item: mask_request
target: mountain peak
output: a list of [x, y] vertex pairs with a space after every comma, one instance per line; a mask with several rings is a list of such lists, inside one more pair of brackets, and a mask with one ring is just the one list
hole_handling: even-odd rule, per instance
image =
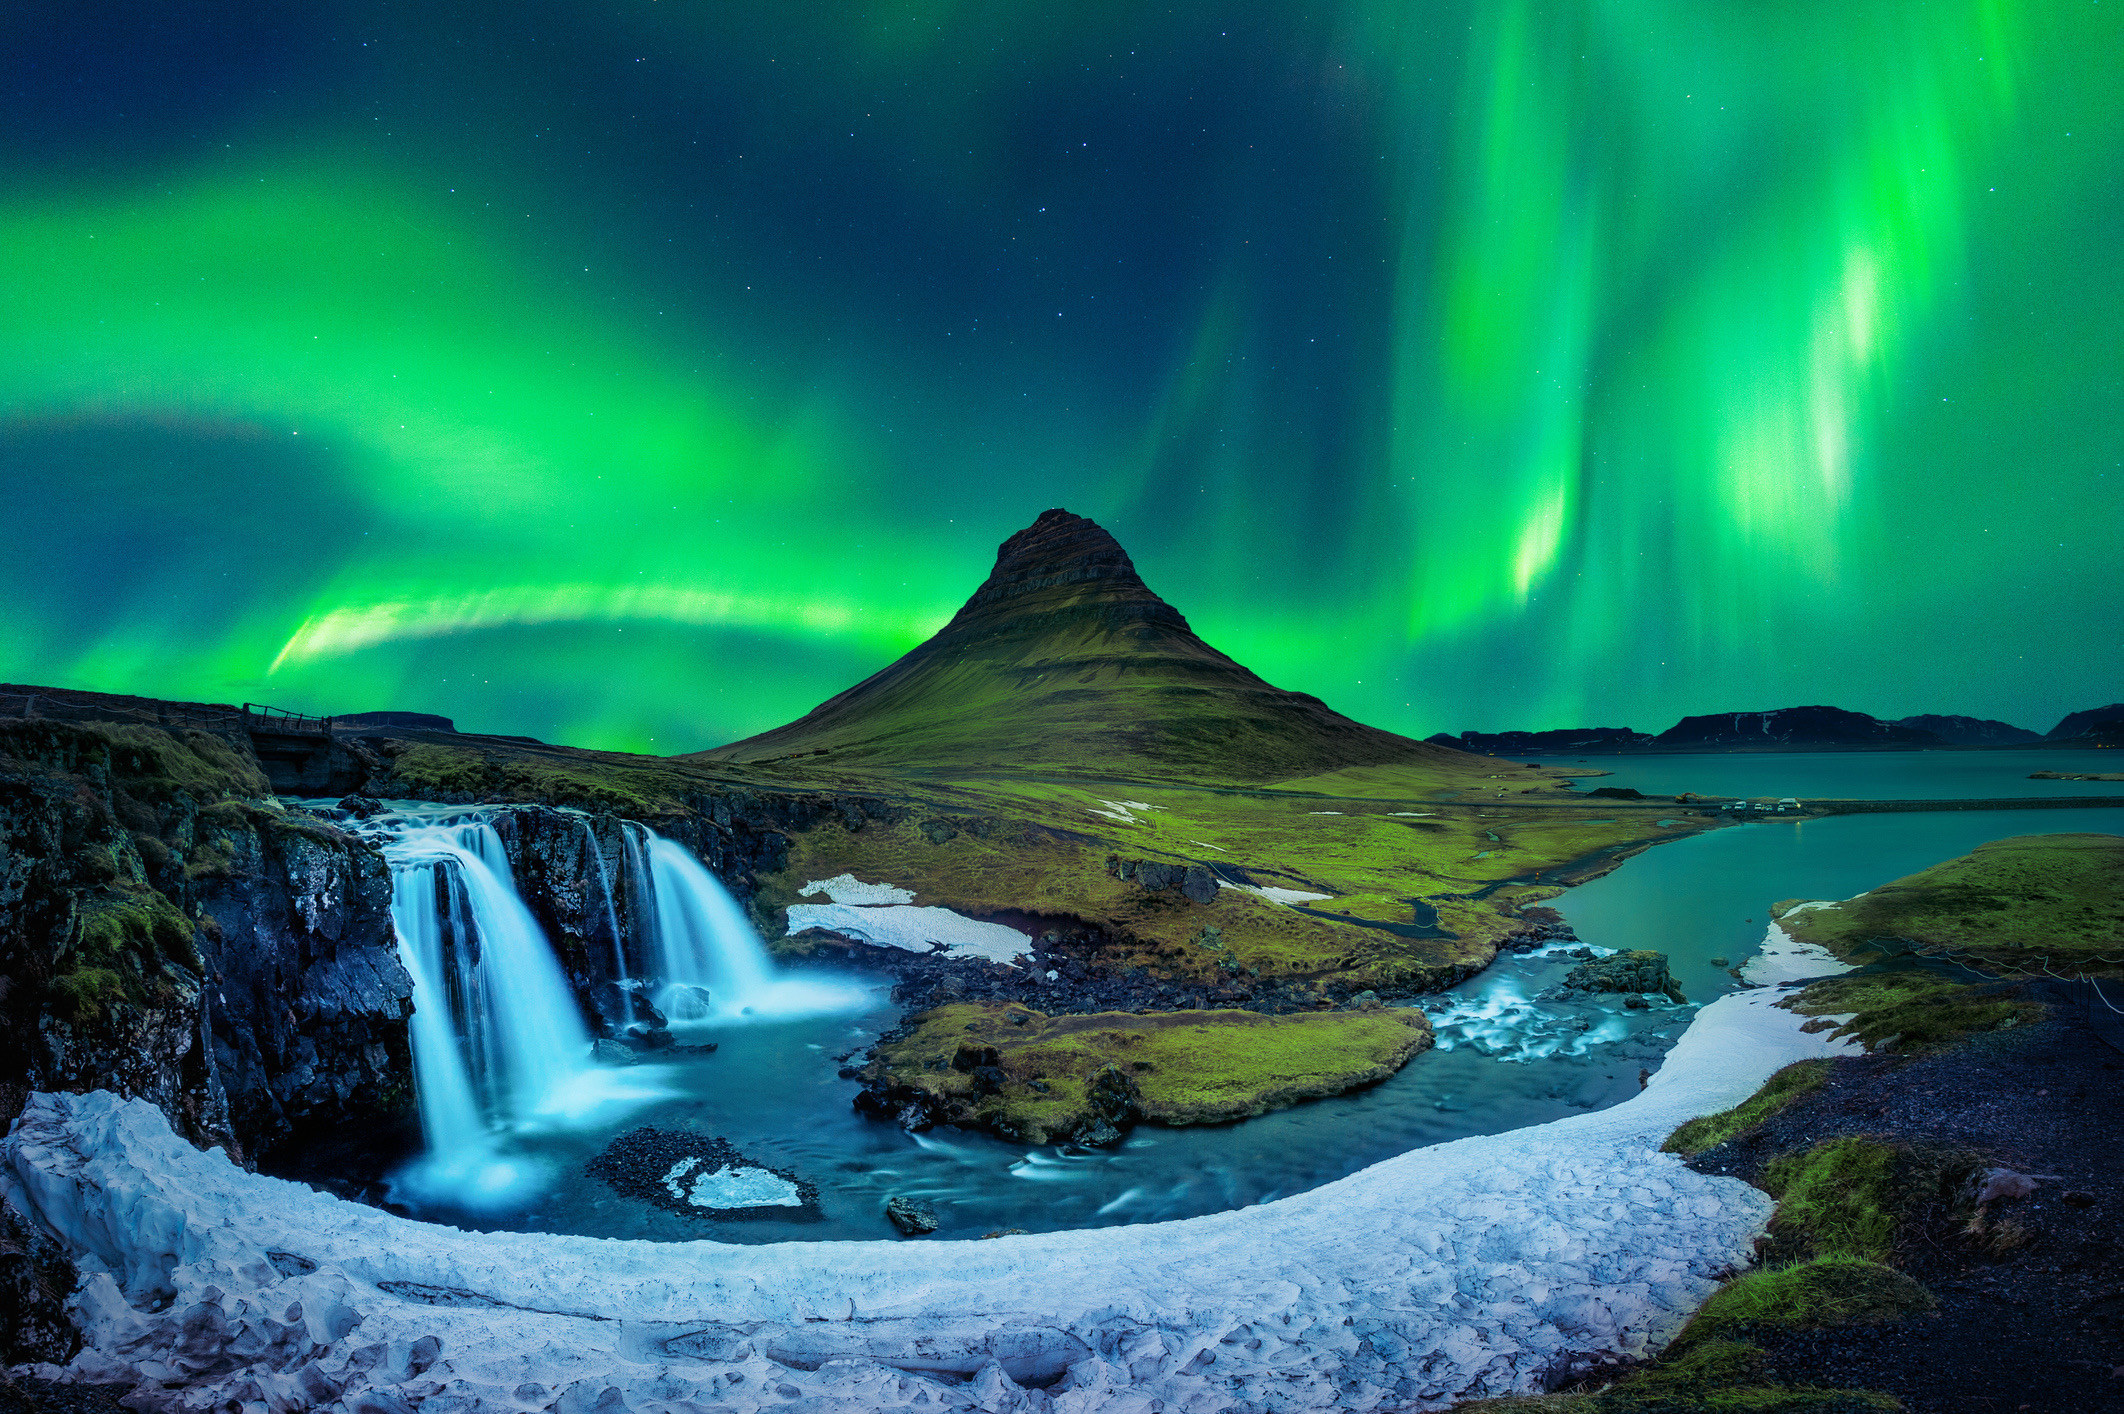
[[1090, 772], [1255, 781], [1292, 778], [1351, 765], [1430, 760], [1459, 754], [1350, 721], [1308, 695], [1279, 690], [1197, 636], [1180, 613], [1147, 587], [1117, 539], [1086, 517], [1055, 507], [1004, 541], [989, 575], [943, 629], [902, 658], [784, 727], [701, 755], [735, 762], [826, 755], [831, 764], [885, 769]]
[[989, 639], [1018, 639], [1049, 635], [1064, 627], [1120, 629], [1130, 624], [1151, 625], [1194, 638], [1184, 618], [1147, 587], [1120, 543], [1094, 521], [1058, 508], [1044, 511], [1032, 524], [1002, 542], [992, 572], [933, 641], [949, 645]]

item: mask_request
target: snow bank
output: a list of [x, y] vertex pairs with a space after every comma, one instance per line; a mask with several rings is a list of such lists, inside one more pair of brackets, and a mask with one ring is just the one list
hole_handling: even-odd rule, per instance
[[938, 906], [856, 906], [836, 903], [822, 905], [800, 904], [787, 907], [787, 931], [792, 935], [814, 927], [876, 945], [893, 947], [928, 954], [939, 942], [950, 957], [977, 957], [1008, 964], [1032, 950], [1031, 936], [1003, 925], [977, 921]]
[[[1755, 985], [1772, 986], [1802, 979], [1818, 978], [1853, 971], [1854, 965], [1841, 962], [1826, 948], [1791, 938], [1777, 922], [1769, 924], [1759, 955], [1745, 962], [1739, 969], [1742, 979]], [[1786, 916], [1816, 908], [1834, 906], [1828, 902], [1796, 905]]]
[[886, 883], [863, 883], [852, 874], [845, 872], [830, 879], [808, 882], [796, 892], [803, 898], [823, 892], [832, 903], [862, 906], [911, 904], [916, 896], [912, 891]]
[[252, 1414], [330, 1407], [358, 1414], [554, 1410], [561, 1414], [698, 1414], [793, 1408], [825, 1414], [897, 1409], [1084, 1412], [1382, 1410], [1530, 1388], [1587, 1351], [1643, 1352], [1672, 1333], [1728, 1266], [1746, 1262], [1771, 1200], [1735, 1179], [1696, 1175], [1656, 1146], [1682, 1120], [1735, 1104], [1782, 1064], [1836, 1050], [1757, 991], [1706, 1006], [1642, 1094], [1611, 1110], [1410, 1152], [1308, 1193], [1256, 1207], [1173, 1223], [958, 1242], [664, 1244], [523, 1233], [475, 1234], [420, 1224], [240, 1169], [175, 1137], [154, 1107], [108, 1094], [35, 1096], [0, 1149], [0, 1190], [84, 1255], [75, 1309], [89, 1344], [64, 1377], [138, 1384], [128, 1403], [142, 1410], [239, 1406]]

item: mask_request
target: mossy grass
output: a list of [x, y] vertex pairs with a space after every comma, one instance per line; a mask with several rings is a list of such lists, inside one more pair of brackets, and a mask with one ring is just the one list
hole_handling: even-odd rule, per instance
[[1749, 1272], [1724, 1285], [1695, 1315], [1672, 1347], [1677, 1354], [1700, 1341], [1730, 1337], [1757, 1326], [1809, 1329], [1885, 1323], [1936, 1309], [1938, 1300], [1917, 1281], [1881, 1262], [1839, 1253]]
[[1661, 1149], [1686, 1156], [1696, 1155], [1764, 1122], [1796, 1100], [1822, 1086], [1833, 1064], [1824, 1058], [1793, 1063], [1774, 1073], [1754, 1095], [1731, 1109], [1688, 1121], [1668, 1136]]
[[1761, 1186], [1780, 1202], [1771, 1223], [1771, 1238], [1788, 1253], [1810, 1257], [1839, 1254], [1885, 1263], [1893, 1253], [1900, 1225], [1895, 1198], [1901, 1154], [1897, 1147], [1861, 1136], [1845, 1136], [1818, 1143], [1805, 1151], [1777, 1157], [1764, 1169]]
[[1785, 912], [1779, 922], [1788, 935], [1853, 961], [1911, 951], [1946, 954], [2011, 971], [2030, 970], [2044, 962], [2053, 970], [2124, 971], [2124, 835], [2073, 833], [2025, 836], [1990, 842], [1965, 855], [1891, 882], [1852, 899]]
[[1486, 1414], [1704, 1414], [1705, 1410], [1731, 1414], [1893, 1414], [1904, 1407], [1891, 1396], [1870, 1391], [1777, 1386], [1766, 1379], [1764, 1351], [1751, 1344], [1710, 1338], [1650, 1367], [1635, 1371], [1609, 1387], [1595, 1392], [1477, 1401], [1455, 1405], [1455, 1409]]
[[377, 785], [388, 792], [393, 786], [416, 795], [577, 806], [641, 817], [674, 813], [684, 808], [684, 797], [702, 778], [667, 766], [657, 758], [632, 758], [588, 752], [537, 753], [471, 745], [393, 741], [385, 749], [391, 760], [391, 775]]
[[[1398, 813], [1409, 801], [1350, 800], [1159, 786], [992, 780], [924, 783], [906, 801], [910, 816], [899, 824], [822, 825], [793, 838], [786, 868], [762, 880], [754, 918], [771, 939], [784, 932], [784, 913], [806, 883], [842, 874], [912, 889], [917, 903], [1067, 933], [1096, 928], [1108, 940], [1093, 966], [1115, 974], [1137, 967], [1159, 978], [1206, 979], [1235, 968], [1263, 978], [1334, 978], [1351, 988], [1405, 994], [1445, 986], [1486, 964], [1513, 924], [1512, 913], [1662, 837], [1650, 820], [1594, 819], [1594, 811], [1433, 808], [1417, 819]], [[1175, 889], [1150, 892], [1108, 870], [1109, 858], [1206, 866], [1225, 884], [1209, 903], [1191, 903]], [[1272, 900], [1248, 886], [1324, 896], [1294, 907]], [[1211, 951], [1192, 944], [1210, 926], [1226, 946]]]
[[1977, 1034], [2042, 1020], [2043, 1007], [1991, 986], [1962, 984], [1915, 967], [1888, 972], [1851, 974], [1815, 982], [1777, 1005], [1817, 1018], [1849, 1017], [1840, 1021], [1817, 1019], [1807, 1029], [1829, 1030], [1834, 1038], [1856, 1037], [1869, 1049], [1911, 1052], [1947, 1046]]
[[[1422, 1014], [1402, 1007], [1272, 1017], [1236, 1010], [1048, 1016], [1021, 1007], [959, 1002], [913, 1017], [908, 1035], [878, 1046], [866, 1074], [927, 1092], [954, 1117], [1039, 1143], [1078, 1132], [1092, 1117], [1094, 1080], [1111, 1065], [1135, 1087], [1137, 1111], [1143, 1119], [1175, 1126], [1236, 1120], [1383, 1079], [1431, 1042]], [[987, 1094], [973, 1069], [991, 1064], [1003, 1079]]]
[[33, 719], [0, 723], [0, 757], [11, 758], [25, 767], [74, 775], [104, 774], [113, 788], [143, 803], [166, 803], [182, 792], [199, 806], [226, 799], [265, 799], [271, 787], [249, 751], [214, 733], [195, 729], [166, 729], [140, 724], [112, 722], [63, 722]]

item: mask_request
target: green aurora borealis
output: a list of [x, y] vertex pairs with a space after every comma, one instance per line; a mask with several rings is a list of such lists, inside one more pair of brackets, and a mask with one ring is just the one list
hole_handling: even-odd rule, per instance
[[323, 711], [437, 710], [472, 728], [663, 753], [709, 746], [786, 721], [921, 641], [985, 575], [998, 540], [1055, 504], [1099, 519], [1206, 638], [1276, 683], [1398, 732], [1670, 723], [1681, 714], [1823, 702], [1884, 715], [1964, 711], [2046, 730], [2063, 712], [2116, 700], [2124, 666], [2124, 194], [2124, 0], [1730, 3], [980, 4], [563, 3], [72, 6], [38, 0], [0, 20], [0, 489], [7, 507], [0, 677]]

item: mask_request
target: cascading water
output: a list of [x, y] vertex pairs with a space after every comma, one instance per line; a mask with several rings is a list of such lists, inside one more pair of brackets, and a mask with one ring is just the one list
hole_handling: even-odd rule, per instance
[[847, 982], [779, 976], [765, 947], [743, 910], [722, 885], [685, 847], [643, 828], [657, 951], [663, 984], [657, 996], [658, 1006], [673, 1023], [684, 1024], [751, 1017], [778, 1018], [857, 1010], [869, 1003], [865, 991]]
[[426, 1154], [406, 1177], [430, 1195], [466, 1202], [501, 1201], [543, 1178], [535, 1166], [500, 1154], [504, 1134], [581, 1127], [661, 1093], [650, 1074], [627, 1077], [593, 1064], [589, 1034], [549, 943], [515, 889], [502, 841], [486, 819], [460, 817], [441, 821], [413, 819], [395, 824], [384, 852], [394, 874], [393, 916], [403, 957], [416, 985], [412, 1035]]

